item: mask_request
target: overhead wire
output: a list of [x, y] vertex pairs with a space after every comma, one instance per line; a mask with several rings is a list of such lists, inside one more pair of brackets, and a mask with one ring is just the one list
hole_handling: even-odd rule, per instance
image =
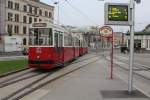
[[[58, 11], [59, 13], [60, 7], [59, 4], [60, 6], [60, 1], [58, 0], [50, 0], [53, 4], [59, 6], [58, 10], [57, 8]], [[63, 23], [60, 23], [60, 21], [57, 21], [60, 19], [56, 18], [58, 19], [54, 19], [54, 22], [58, 23], [58, 22], [61, 24]], [[58, 14], [58, 16], [59, 16], [59, 15]]]
[[[76, 7], [69, 2], [68, 0], [64, 0], [63, 2], [61, 1], [62, 2], [58, 2], [58, 0], [54, 1], [56, 0], [51, 0], [52, 2], [58, 4], [56, 3], [61, 3], [61, 8], [63, 3], [64, 5], [64, 1], [65, 2], [73, 9], [86, 19], [92, 23], [96, 25], [99, 25], [95, 22], [97, 21], [95, 21], [88, 16]], [[63, 10], [63, 12], [64, 12], [64, 11]]]
[[79, 13], [81, 14], [79, 15], [81, 15], [88, 19], [88, 22], [90, 19], [91, 22], [97, 25], [98, 25], [95, 21], [88, 16], [76, 7], [73, 5], [67, 0], [65, 0], [71, 7]]

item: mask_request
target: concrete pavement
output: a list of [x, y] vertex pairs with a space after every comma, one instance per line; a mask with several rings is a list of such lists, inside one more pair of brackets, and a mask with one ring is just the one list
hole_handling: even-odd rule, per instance
[[[149, 66], [147, 66], [147, 68], [144, 67], [140, 64], [139, 63], [137, 60], [135, 60], [133, 70], [134, 74], [133, 81], [134, 88], [135, 87], [139, 90], [141, 91], [149, 97], [150, 97], [150, 85], [149, 87], [150, 81], [150, 75]], [[115, 74], [117, 74], [117, 76], [118, 76], [123, 80], [126, 82], [128, 82], [128, 75], [129, 65], [127, 59], [128, 61], [128, 57], [126, 56], [116, 55], [115, 59], [114, 60], [115, 66], [116, 66], [115, 70]], [[144, 60], [145, 62], [145, 59], [141, 57], [141, 61]], [[149, 62], [145, 63], [145, 64], [149, 64], [147, 63]], [[109, 57], [106, 58], [109, 59]], [[135, 59], [137, 59], [136, 57]]]
[[0, 57], [0, 61], [9, 61], [14, 60], [25, 59], [29, 58], [26, 56], [9, 56], [5, 57]]
[[109, 64], [106, 60], [101, 57], [100, 57], [99, 61], [92, 63], [83, 68], [65, 76], [60, 79], [53, 82], [34, 92], [20, 100], [107, 100], [149, 100], [149, 98], [148, 98], [141, 93], [137, 92], [137, 93], [131, 96], [127, 94], [126, 89], [127, 91], [128, 86], [124, 81], [120, 79], [116, 76], [115, 75], [113, 80], [110, 80], [109, 77]]
[[7, 52], [3, 53], [5, 52], [0, 52], [0, 61], [7, 61], [16, 60], [23, 59], [27, 59], [27, 55], [23, 55], [22, 52]]

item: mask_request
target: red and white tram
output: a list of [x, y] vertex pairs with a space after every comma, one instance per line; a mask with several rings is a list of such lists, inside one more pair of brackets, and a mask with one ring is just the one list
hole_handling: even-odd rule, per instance
[[[67, 31], [63, 28], [59, 26], [48, 23], [33, 23], [31, 27], [30, 26], [29, 43], [29, 52], [28, 50], [29, 58], [29, 67], [32, 68], [36, 68], [49, 69], [53, 68], [57, 66], [63, 66], [65, 63], [73, 60], [80, 56], [85, 54], [84, 51], [81, 55], [80, 52], [80, 48], [84, 49], [83, 48], [83, 45], [81, 48], [80, 46], [81, 42], [77, 36], [72, 34], [72, 33]], [[84, 48], [87, 48], [86, 45]], [[83, 42], [82, 44], [84, 44]], [[86, 50], [85, 52], [87, 52]]]

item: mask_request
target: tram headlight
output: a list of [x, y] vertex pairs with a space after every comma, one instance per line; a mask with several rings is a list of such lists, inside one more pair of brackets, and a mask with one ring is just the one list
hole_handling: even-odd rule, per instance
[[41, 58], [39, 57], [41, 56], [37, 56], [37, 59]]

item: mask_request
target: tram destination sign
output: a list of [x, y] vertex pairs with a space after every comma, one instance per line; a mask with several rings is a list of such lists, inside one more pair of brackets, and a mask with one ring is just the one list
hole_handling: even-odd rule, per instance
[[130, 17], [130, 5], [126, 3], [106, 3], [105, 6], [105, 24], [108, 25], [130, 25], [131, 24]]
[[45, 23], [33, 23], [32, 27], [46, 27], [48, 25]]

